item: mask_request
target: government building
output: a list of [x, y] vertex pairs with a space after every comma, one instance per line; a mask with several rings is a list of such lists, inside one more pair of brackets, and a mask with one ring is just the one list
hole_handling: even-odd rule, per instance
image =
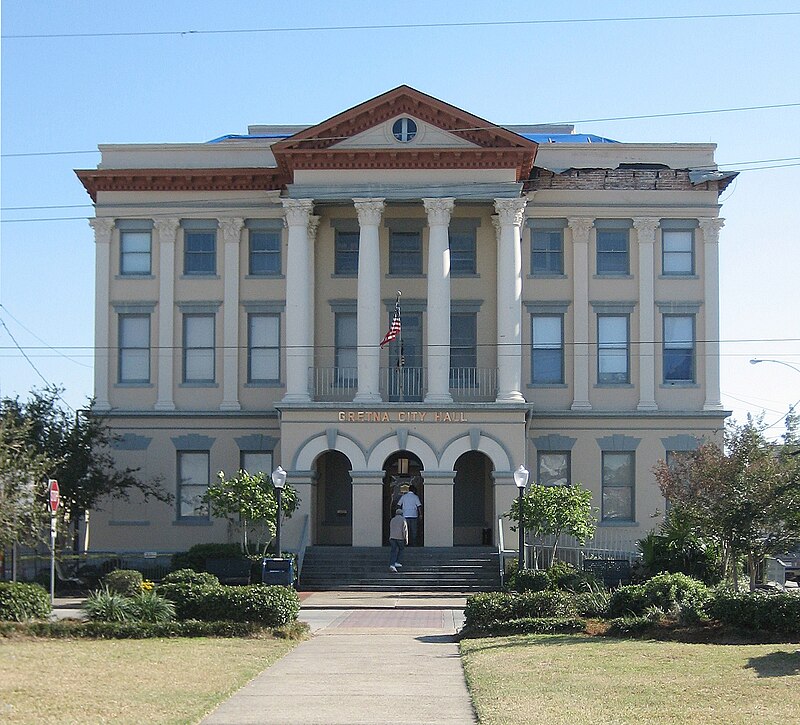
[[174, 552], [198, 543], [235, 540], [226, 521], [213, 518], [202, 497], [219, 472], [286, 470], [302, 502], [283, 528], [283, 545], [387, 546], [393, 497], [414, 482], [424, 507], [419, 542], [429, 547], [497, 545], [501, 519], [518, 493], [512, 472], [523, 464], [542, 485], [581, 484], [592, 491], [600, 529], [632, 544], [664, 519], [665, 504], [651, 471], [656, 462], [720, 436], [726, 415], [719, 398], [719, 197], [733, 176], [716, 169], [713, 143], [624, 143], [577, 132], [569, 125], [500, 126], [404, 85], [310, 127], [260, 125], [204, 143], [104, 145], [98, 169], [76, 171], [95, 205], [96, 303], [95, 412], [104, 416], [117, 436], [114, 456], [175, 495], [174, 502], [108, 500], [91, 518], [91, 550]]

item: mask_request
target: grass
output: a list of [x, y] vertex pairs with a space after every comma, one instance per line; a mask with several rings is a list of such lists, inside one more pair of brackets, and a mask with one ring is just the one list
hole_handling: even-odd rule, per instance
[[461, 640], [461, 648], [467, 683], [482, 724], [533, 723], [540, 725], [676, 725], [685, 723], [739, 725], [796, 722], [800, 676], [800, 652], [795, 645], [718, 645], [611, 639], [581, 635], [531, 635], [511, 637]]
[[292, 648], [295, 642], [275, 639], [207, 639], [123, 640], [76, 640], [0, 639], [0, 723], [137, 723], [194, 723], [237, 689]]

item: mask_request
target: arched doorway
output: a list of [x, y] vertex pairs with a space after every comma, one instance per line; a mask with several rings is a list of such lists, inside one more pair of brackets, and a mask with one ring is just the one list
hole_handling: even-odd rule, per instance
[[478, 451], [468, 451], [460, 456], [455, 463], [455, 470], [453, 500], [453, 540], [455, 546], [474, 546], [494, 543], [491, 539], [493, 527], [492, 522], [494, 515], [493, 494], [491, 482], [492, 462], [486, 455]]
[[[388, 457], [384, 463], [383, 496], [383, 532], [382, 541], [384, 546], [388, 546], [389, 522], [393, 515], [398, 500], [409, 488], [413, 484], [417, 490], [417, 494], [423, 503], [423, 515], [424, 513], [424, 484], [422, 474], [422, 462], [416, 455], [406, 450], [395, 453]], [[424, 546], [424, 535], [422, 522], [420, 519], [417, 540], [413, 545]]]
[[352, 480], [350, 473], [352, 466], [350, 460], [342, 452], [330, 450], [319, 455], [315, 463], [317, 476], [316, 495], [316, 545], [352, 546]]

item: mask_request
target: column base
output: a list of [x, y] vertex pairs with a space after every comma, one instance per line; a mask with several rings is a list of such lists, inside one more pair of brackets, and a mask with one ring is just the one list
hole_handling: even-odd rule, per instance
[[229, 411], [233, 412], [241, 410], [241, 406], [239, 402], [231, 401], [227, 402], [223, 401], [218, 409], [221, 411]]
[[157, 402], [154, 406], [154, 410], [158, 411], [169, 412], [174, 411], [176, 408], [174, 402], [167, 402], [161, 401], [163, 402]]
[[703, 409], [705, 411], [720, 411], [724, 409], [721, 402], [708, 402], [704, 404]]
[[96, 399], [92, 406], [92, 411], [97, 412], [107, 412], [111, 410], [111, 404], [107, 401], [98, 401]]
[[589, 401], [574, 401], [570, 408], [573, 411], [589, 411], [593, 409]]
[[646, 412], [653, 411], [657, 411], [658, 407], [655, 401], [641, 401], [637, 406], [637, 411]]
[[499, 403], [508, 402], [522, 403], [527, 402], [526, 400], [520, 391], [508, 391], [503, 393], [498, 394], [495, 402]]
[[425, 403], [440, 404], [449, 404], [453, 402], [452, 395], [448, 394], [430, 394], [430, 393], [425, 396], [424, 401]]
[[311, 399], [310, 395], [301, 393], [287, 393], [283, 398], [281, 402], [286, 403], [310, 403]]
[[359, 391], [353, 399], [352, 403], [382, 403], [383, 400], [380, 394], [376, 393], [360, 393]]

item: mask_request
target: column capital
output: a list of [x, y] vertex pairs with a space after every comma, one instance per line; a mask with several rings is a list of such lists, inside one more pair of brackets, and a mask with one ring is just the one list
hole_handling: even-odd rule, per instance
[[428, 226], [439, 225], [447, 226], [450, 220], [452, 211], [455, 203], [455, 198], [423, 198], [422, 201], [428, 217]]
[[525, 198], [500, 198], [494, 200], [494, 207], [499, 217], [500, 224], [503, 226], [508, 225], [520, 226], [523, 224], [525, 208], [529, 199]]
[[358, 216], [360, 226], [376, 226], [380, 224], [381, 217], [385, 206], [385, 198], [353, 198], [353, 200]]
[[718, 243], [719, 232], [724, 225], [725, 221], [723, 218], [698, 218], [698, 224], [703, 233], [705, 243]]
[[284, 215], [287, 226], [307, 226], [309, 218], [313, 210], [313, 199], [291, 199], [285, 198], [281, 200], [284, 210]]
[[244, 225], [244, 218], [231, 217], [229, 218], [224, 218], [219, 220], [219, 224], [225, 244], [239, 244], [241, 231]]
[[655, 239], [655, 232], [661, 222], [658, 218], [644, 217], [635, 217], [633, 220], [633, 226], [637, 231], [638, 241], [640, 244], [645, 243], [654, 243]]
[[95, 242], [98, 244], [109, 244], [111, 240], [111, 235], [115, 225], [115, 220], [111, 218], [103, 217], [89, 219], [89, 225], [93, 228], [95, 235]]
[[168, 242], [174, 242], [180, 223], [180, 219], [176, 217], [168, 217], [154, 220], [154, 227], [157, 231], [159, 236], [159, 240], [161, 243]]
[[586, 217], [567, 218], [568, 227], [572, 230], [573, 240], [574, 243], [588, 243], [591, 230], [594, 224], [594, 219]]
[[317, 215], [309, 215], [308, 220], [308, 224], [307, 228], [309, 241], [315, 240], [318, 228], [319, 228], [321, 217]]

